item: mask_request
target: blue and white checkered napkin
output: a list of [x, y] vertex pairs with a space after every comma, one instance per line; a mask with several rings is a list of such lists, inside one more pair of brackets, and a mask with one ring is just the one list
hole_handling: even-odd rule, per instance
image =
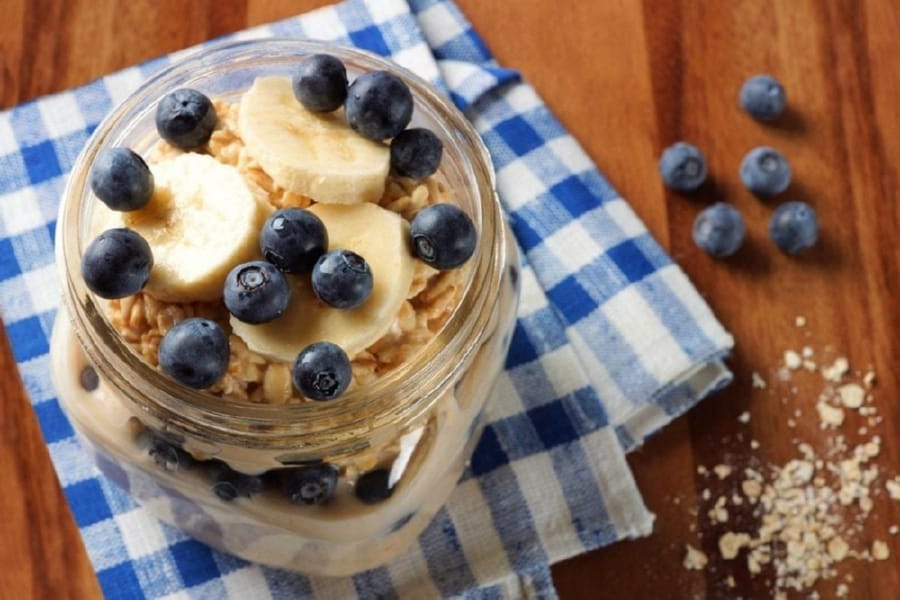
[[157, 522], [99, 476], [77, 444], [49, 383], [48, 339], [59, 296], [52, 244], [58, 200], [74, 159], [101, 118], [150, 73], [173, 59], [169, 56], [112, 75], [75, 90], [46, 97], [0, 114], [0, 311], [59, 476], [107, 597], [385, 597], [400, 596], [555, 597], [548, 564], [618, 540], [650, 533], [654, 516], [646, 510], [623, 454], [731, 377], [721, 361], [733, 343], [689, 282], [528, 85], [515, 72], [499, 67], [453, 3], [439, 0], [349, 0], [344, 3], [232, 36], [246, 38], [274, 35], [327, 39], [353, 44], [389, 56], [447, 90], [481, 132], [496, 165], [499, 192], [525, 257], [520, 313], [508, 361], [490, 411], [490, 423], [459, 486], [421, 538], [403, 557], [383, 567], [344, 580], [307, 577], [250, 564], [210, 549]]

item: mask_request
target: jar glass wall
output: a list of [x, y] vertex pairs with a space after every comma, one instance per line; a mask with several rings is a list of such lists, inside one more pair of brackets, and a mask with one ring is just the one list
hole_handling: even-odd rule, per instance
[[[253, 561], [309, 573], [343, 575], [370, 568], [399, 554], [417, 537], [452, 491], [479, 436], [485, 405], [508, 348], [516, 312], [518, 254], [497, 202], [490, 159], [473, 128], [449, 102], [416, 76], [386, 60], [367, 53], [314, 42], [267, 40], [224, 45], [192, 56], [147, 81], [101, 123], [74, 166], [62, 201], [57, 229], [57, 261], [63, 281], [64, 306], [57, 319], [51, 349], [54, 381], [61, 403], [102, 472], [160, 518], [218, 548]], [[439, 175], [457, 203], [471, 216], [479, 234], [478, 247], [466, 267], [459, 300], [437, 335], [398, 368], [334, 401], [274, 405], [243, 402], [184, 387], [161, 374], [126, 343], [111, 321], [106, 302], [90, 293], [80, 277], [81, 254], [91, 238], [93, 212], [97, 205], [87, 183], [91, 164], [103, 147], [126, 146], [146, 155], [158, 140], [153, 120], [157, 100], [176, 87], [193, 87], [220, 101], [235, 103], [258, 75], [289, 75], [303, 57], [320, 51], [335, 54], [347, 65], [349, 78], [373, 69], [386, 69], [403, 79], [413, 92], [415, 108], [412, 126], [428, 127], [443, 141], [444, 153]], [[338, 473], [335, 495], [324, 505], [297, 506], [283, 493], [293, 471], [326, 464]], [[210, 488], [222, 464], [249, 477], [255, 492], [224, 501]], [[388, 481], [391, 496], [376, 502], [362, 502], [354, 491], [363, 476], [375, 473]], [[96, 388], [84, 373], [93, 368], [100, 378]], [[161, 439], [171, 443], [163, 451], [153, 444]]]

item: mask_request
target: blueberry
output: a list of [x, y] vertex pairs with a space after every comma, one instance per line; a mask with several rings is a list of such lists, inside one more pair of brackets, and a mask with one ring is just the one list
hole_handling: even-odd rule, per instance
[[101, 297], [108, 299], [122, 298], [136, 293], [141, 290], [148, 281], [153, 264], [152, 250], [146, 240], [133, 230], [126, 228], [117, 228], [104, 231], [88, 245], [82, 257], [81, 266], [82, 276], [88, 288]]
[[729, 256], [738, 250], [742, 243], [745, 236], [745, 227], [741, 214], [730, 204], [720, 202], [710, 206], [699, 213], [693, 225], [693, 238], [696, 245], [709, 254], [716, 257], [724, 257]]
[[755, 119], [766, 122], [776, 120], [785, 110], [787, 101], [784, 88], [776, 79], [769, 75], [757, 75], [748, 79], [741, 88], [739, 99], [742, 109]]
[[163, 372], [177, 381], [195, 389], [200, 389], [208, 387], [220, 379], [227, 370], [230, 351], [228, 338], [220, 326], [213, 321], [201, 318], [189, 318], [178, 323], [168, 330], [159, 345], [158, 354], [158, 361]]
[[354, 489], [354, 493], [358, 499], [367, 504], [372, 504], [380, 502], [389, 498], [393, 492], [393, 487], [389, 486], [390, 470], [383, 468], [379, 468], [360, 475], [356, 482]]
[[208, 97], [196, 90], [188, 88], [180, 88], [163, 97], [157, 105], [156, 118], [156, 125], [159, 135], [170, 144], [182, 149], [187, 150], [201, 146], [207, 143], [218, 120], [214, 106]]
[[786, 190], [791, 181], [791, 168], [785, 157], [779, 152], [773, 148], [767, 147], [757, 147], [750, 151], [744, 158], [740, 167], [740, 177], [746, 188], [759, 197], [767, 198], [776, 196]]
[[336, 57], [326, 54], [316, 54], [304, 59], [292, 81], [293, 91], [298, 101], [307, 109], [314, 112], [330, 112], [340, 108], [346, 99], [348, 82], [346, 70], [342, 62]]
[[256, 324], [272, 321], [283, 314], [288, 305], [291, 293], [289, 285], [284, 275], [273, 264], [263, 261], [252, 261], [237, 265], [228, 274], [224, 284], [223, 301], [229, 312], [242, 322]]
[[248, 498], [260, 492], [263, 484], [261, 476], [244, 474], [230, 468], [228, 464], [219, 460], [211, 460], [204, 465], [212, 482], [212, 491], [222, 500], [228, 502], [240, 497]]
[[130, 211], [140, 209], [150, 201], [154, 188], [154, 178], [149, 168], [141, 156], [127, 148], [115, 147], [105, 149], [99, 152], [91, 168], [89, 179], [91, 188], [95, 195], [111, 209], [118, 211]]
[[292, 367], [292, 378], [294, 386], [305, 396], [313, 400], [324, 401], [333, 399], [341, 395], [348, 387], [352, 378], [352, 372], [349, 357], [338, 345], [326, 341], [322, 341], [311, 344], [303, 349], [298, 355]]
[[159, 435], [151, 432], [149, 454], [154, 460], [158, 466], [168, 471], [174, 471], [185, 470], [191, 467], [194, 463], [194, 459], [189, 453], [185, 451], [175, 442]]
[[774, 212], [769, 223], [769, 234], [776, 245], [784, 252], [790, 254], [795, 254], [813, 247], [818, 239], [819, 225], [815, 210], [805, 202], [793, 201], [782, 204]]
[[420, 259], [435, 268], [444, 270], [458, 267], [466, 262], [472, 255], [476, 247], [477, 237], [474, 225], [468, 215], [455, 205], [449, 204], [434, 204], [423, 209], [417, 213], [410, 226], [410, 233], [413, 249]]
[[265, 222], [260, 235], [260, 248], [267, 261], [273, 264], [280, 270], [291, 273], [307, 273], [311, 271], [316, 262], [326, 251], [328, 244], [328, 235], [324, 224], [313, 212], [296, 208], [287, 208], [275, 211]]
[[413, 110], [413, 102], [412, 95], [407, 85], [397, 77], [384, 71], [371, 71], [360, 76], [350, 85], [345, 105], [345, 116], [351, 128], [364, 137], [374, 140], [382, 140], [395, 137], [409, 125]]
[[373, 285], [373, 276], [367, 262], [359, 255], [349, 250], [343, 249], [337, 249], [322, 255], [315, 264], [312, 273], [312, 286], [315, 293], [322, 301], [333, 307], [343, 309], [353, 309], [363, 304], [368, 298], [371, 293]]
[[96, 371], [92, 366], [88, 365], [81, 370], [79, 377], [79, 382], [83, 390], [90, 392], [95, 391], [99, 386], [100, 380]]
[[705, 181], [707, 176], [707, 165], [705, 157], [697, 147], [684, 142], [677, 142], [664, 150], [659, 161], [659, 168], [661, 176], [666, 186], [675, 191], [684, 193], [696, 191]]
[[443, 146], [440, 140], [432, 131], [422, 128], [413, 128], [402, 131], [390, 143], [390, 160], [391, 166], [397, 174], [414, 179], [422, 179], [436, 172], [439, 166], [442, 156]]
[[337, 484], [338, 472], [336, 468], [327, 464], [322, 464], [292, 469], [286, 469], [281, 472], [282, 489], [288, 500], [297, 505], [323, 505], [333, 496]]

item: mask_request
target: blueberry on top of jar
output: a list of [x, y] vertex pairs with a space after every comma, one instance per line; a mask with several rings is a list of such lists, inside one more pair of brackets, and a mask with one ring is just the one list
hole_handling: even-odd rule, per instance
[[385, 71], [375, 70], [361, 75], [350, 85], [344, 107], [347, 121], [351, 128], [365, 138], [378, 141], [394, 137], [404, 130], [410, 122], [413, 110], [413, 98], [408, 86], [399, 78]]
[[188, 88], [179, 88], [165, 96], [158, 102], [155, 120], [158, 133], [166, 141], [177, 148], [188, 150], [202, 146], [207, 143], [218, 120], [215, 109], [210, 99], [199, 91]]
[[748, 79], [741, 88], [739, 99], [742, 109], [755, 119], [766, 122], [774, 121], [783, 114], [787, 103], [785, 90], [778, 80], [769, 75], [757, 75]]
[[430, 130], [423, 128], [412, 128], [401, 131], [390, 143], [390, 156], [391, 168], [399, 175], [415, 179], [422, 179], [431, 175], [437, 171], [442, 157], [443, 145], [439, 138]]
[[410, 233], [413, 251], [421, 260], [434, 267], [441, 270], [453, 269], [465, 263], [473, 255], [477, 241], [477, 234], [473, 223], [466, 213], [456, 206], [448, 203], [439, 203], [428, 206], [417, 213], [410, 226]]
[[136, 293], [144, 287], [149, 279], [154, 262], [151, 248], [145, 239], [133, 230], [126, 228], [115, 228], [104, 231], [88, 245], [83, 254], [81, 264], [81, 274], [88, 288], [102, 298], [111, 299], [122, 298]]
[[297, 208], [286, 208], [275, 211], [265, 222], [260, 235], [260, 249], [267, 260], [281, 270], [290, 273], [308, 273], [312, 270], [316, 262], [326, 251], [328, 244], [328, 235], [324, 224], [319, 217], [310, 211]]
[[314, 112], [331, 112], [341, 107], [347, 96], [348, 79], [345, 67], [338, 57], [327, 54], [317, 54], [305, 58], [299, 66], [295, 75], [292, 80], [292, 87], [297, 100], [308, 110]]
[[707, 175], [707, 163], [705, 157], [697, 147], [685, 142], [677, 142], [664, 150], [659, 160], [659, 171], [666, 186], [675, 191], [685, 193], [696, 191], [705, 182]]
[[373, 274], [368, 264], [364, 258], [351, 250], [343, 249], [336, 249], [324, 254], [318, 259], [313, 268], [311, 281], [313, 290], [318, 298], [330, 306], [341, 309], [352, 309], [360, 306], [370, 297], [374, 284]]
[[132, 211], [144, 207], [152, 197], [154, 189], [154, 178], [144, 159], [129, 148], [119, 147], [112, 147], [101, 150], [94, 161], [89, 176], [89, 183], [94, 194], [110, 209], [118, 211]]
[[349, 358], [342, 348], [330, 342], [320, 341], [305, 347], [298, 355], [292, 367], [292, 381], [297, 390], [310, 399], [320, 401], [331, 400], [341, 395], [348, 387], [352, 379], [352, 371]]
[[285, 276], [271, 263], [263, 261], [252, 261], [235, 266], [226, 277], [223, 293], [224, 304], [231, 314], [241, 321], [252, 324], [258, 324], [271, 321], [283, 314], [289, 303], [291, 291]]
[[159, 366], [165, 374], [183, 384], [196, 389], [206, 388], [218, 381], [226, 372], [230, 355], [229, 339], [220, 326], [213, 321], [201, 318], [188, 318], [176, 324], [167, 331], [159, 344], [158, 355]]

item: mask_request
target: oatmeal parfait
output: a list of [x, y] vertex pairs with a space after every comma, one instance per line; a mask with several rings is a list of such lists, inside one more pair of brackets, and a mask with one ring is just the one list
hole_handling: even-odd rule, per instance
[[[104, 472], [162, 517], [202, 540], [249, 559], [307, 572], [347, 574], [381, 563], [404, 549], [422, 530], [453, 487], [478, 436], [485, 403], [509, 342], [517, 292], [515, 257], [491, 190], [485, 154], [470, 127], [424, 84], [379, 58], [302, 42], [257, 42], [291, 51], [258, 65], [245, 44], [218, 50], [225, 71], [244, 68], [245, 88], [207, 93], [202, 83], [163, 89], [179, 66], [141, 88], [154, 126], [141, 137], [123, 135], [113, 144], [110, 122], [83, 154], [79, 182], [70, 184], [59, 222], [80, 221], [73, 231], [63, 227], [59, 244], [71, 321], [59, 320], [54, 335], [54, 377], [61, 401]], [[66, 253], [77, 230], [85, 235], [77, 265]]]

